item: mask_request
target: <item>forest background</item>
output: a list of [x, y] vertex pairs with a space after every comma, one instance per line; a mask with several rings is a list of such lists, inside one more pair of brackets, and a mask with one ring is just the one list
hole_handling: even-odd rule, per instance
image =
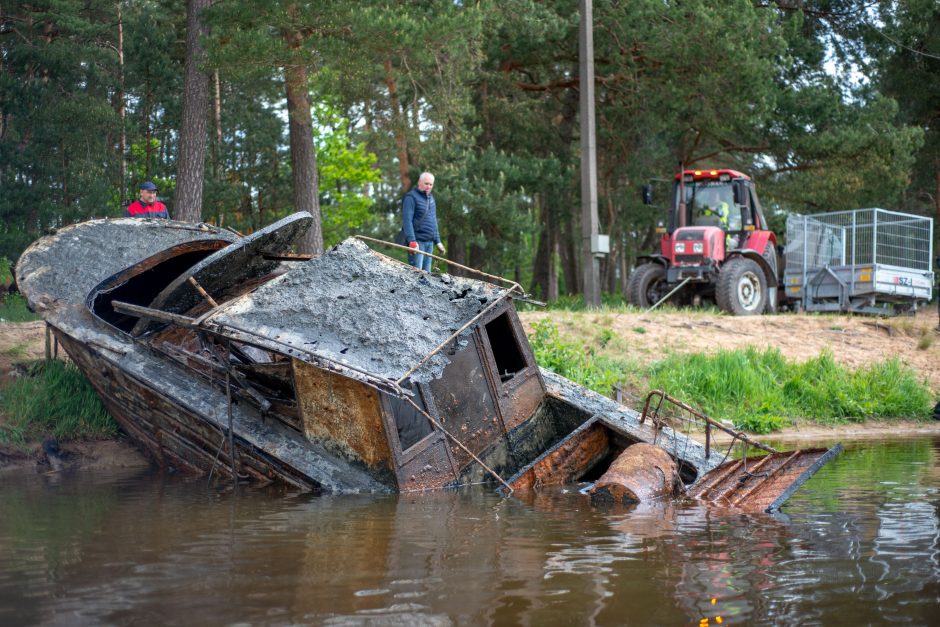
[[[235, 0], [36, 0], [26, 3], [0, 2], [0, 256], [12, 259], [46, 230], [82, 220], [121, 215], [143, 179], [155, 181], [174, 218], [212, 222], [247, 233], [300, 209], [319, 218], [303, 246], [314, 254], [356, 232], [390, 239], [400, 223], [399, 199], [425, 169], [435, 173], [439, 219], [450, 259], [517, 280], [542, 299], [580, 293], [580, 145], [578, 109], [578, 0], [257, 1]], [[603, 290], [621, 294], [636, 255], [652, 249], [663, 207], [641, 205], [639, 187], [654, 180], [662, 203], [679, 163], [698, 168], [732, 167], [750, 174], [779, 233], [786, 215], [874, 206], [940, 218], [940, 7], [935, 0], [684, 0], [593, 0], [600, 231], [610, 235], [612, 253], [600, 262]]]

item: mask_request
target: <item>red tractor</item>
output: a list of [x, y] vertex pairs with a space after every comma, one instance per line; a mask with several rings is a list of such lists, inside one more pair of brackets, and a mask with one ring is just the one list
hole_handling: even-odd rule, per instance
[[[734, 315], [753, 315], [776, 311], [778, 278], [777, 270], [776, 235], [769, 230], [751, 178], [736, 170], [720, 169], [716, 170], [686, 170], [675, 177], [668, 230], [664, 228], [659, 253], [640, 256], [629, 280], [627, 298], [631, 304], [644, 308], [651, 307], [675, 290], [669, 299], [674, 302], [687, 302], [711, 299], [723, 310]], [[644, 203], [651, 204], [650, 187], [644, 187]]]

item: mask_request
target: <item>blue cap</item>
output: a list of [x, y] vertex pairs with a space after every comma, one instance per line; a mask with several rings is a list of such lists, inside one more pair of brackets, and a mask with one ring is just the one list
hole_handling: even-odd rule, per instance
[[153, 182], [147, 181], [140, 185], [140, 190], [153, 191], [157, 191], [157, 187], [156, 186]]

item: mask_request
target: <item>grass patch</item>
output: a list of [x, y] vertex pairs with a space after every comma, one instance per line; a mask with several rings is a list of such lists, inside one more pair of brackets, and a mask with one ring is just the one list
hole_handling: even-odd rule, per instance
[[737, 427], [758, 433], [768, 433], [787, 425], [794, 419], [805, 418], [824, 424], [860, 422], [870, 418], [924, 418], [929, 414], [932, 403], [929, 389], [917, 379], [916, 373], [895, 358], [853, 371], [836, 364], [831, 353], [825, 352], [819, 356], [801, 363], [789, 362], [775, 349], [760, 350], [748, 348], [712, 354], [674, 355], [653, 365], [649, 374], [649, 387], [665, 389], [669, 394], [682, 399], [692, 399], [705, 413], [717, 418], [732, 420]]
[[917, 346], [918, 350], [926, 350], [930, 348], [933, 344], [935, 336], [931, 333], [927, 333], [922, 335], [918, 341]]
[[20, 359], [26, 355], [28, 351], [28, 345], [25, 343], [18, 343], [4, 350], [4, 354], [9, 357], [15, 360]]
[[0, 298], [0, 322], [23, 322], [39, 320], [40, 316], [32, 312], [27, 308], [26, 300], [21, 294], [8, 294]]
[[546, 318], [534, 324], [530, 341], [538, 364], [602, 394], [610, 396], [614, 385], [622, 384], [642, 397], [648, 390], [658, 388], [677, 398], [689, 402], [714, 418], [732, 421], [738, 428], [762, 434], [781, 429], [798, 419], [830, 424], [897, 418], [922, 419], [930, 415], [934, 400], [927, 386], [919, 380], [915, 371], [895, 358], [852, 371], [836, 363], [831, 353], [827, 352], [804, 362], [787, 361], [777, 349], [760, 350], [755, 348], [719, 351], [715, 353], [672, 354], [646, 367], [630, 361], [600, 354], [595, 350], [561, 338], [558, 328]]
[[95, 439], [113, 437], [118, 433], [118, 425], [107, 412], [91, 385], [74, 365], [58, 361], [45, 362], [35, 362], [30, 376], [15, 380], [0, 391], [0, 409], [5, 415], [6, 421], [0, 424], [0, 442], [21, 445], [30, 440], [39, 439], [51, 434], [62, 440], [81, 438]]
[[563, 341], [556, 326], [546, 319], [536, 322], [529, 340], [538, 364], [556, 373], [604, 395], [610, 395], [614, 385], [622, 381], [626, 371], [631, 369], [627, 362], [596, 355], [593, 349], [584, 349], [571, 342]]

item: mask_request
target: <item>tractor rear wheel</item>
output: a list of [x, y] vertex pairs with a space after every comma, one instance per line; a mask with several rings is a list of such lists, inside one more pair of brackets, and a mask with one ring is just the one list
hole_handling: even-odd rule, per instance
[[641, 265], [634, 269], [630, 277], [627, 289], [627, 299], [630, 304], [640, 308], [648, 308], [655, 304], [668, 293], [668, 285], [666, 281], [666, 270], [661, 264], [649, 262]]
[[761, 268], [755, 261], [742, 257], [737, 257], [726, 262], [721, 269], [716, 286], [716, 300], [720, 309], [736, 316], [755, 315], [762, 313], [766, 307], [767, 292], [766, 279]]

